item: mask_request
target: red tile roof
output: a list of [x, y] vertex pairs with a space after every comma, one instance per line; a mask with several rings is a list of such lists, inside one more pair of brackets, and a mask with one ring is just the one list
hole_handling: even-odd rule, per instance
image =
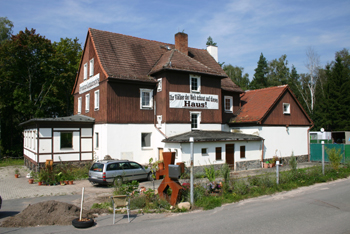
[[278, 86], [255, 90], [246, 91], [241, 97], [241, 101], [242, 105], [241, 109], [235, 118], [231, 119], [230, 123], [247, 123], [254, 122], [254, 123], [262, 121], [262, 120], [284, 92], [288, 88], [287, 84], [282, 86]]
[[204, 49], [188, 48], [188, 56], [174, 49], [176, 45], [134, 37], [95, 29], [89, 29], [90, 34], [100, 61], [103, 68], [107, 75], [112, 78], [132, 80], [136, 80], [156, 82], [152, 75], [164, 69], [191, 72], [216, 76], [222, 80], [222, 88], [229, 91], [233, 91], [244, 92], [229, 79], [221, 79], [227, 76], [220, 66], [210, 54]]

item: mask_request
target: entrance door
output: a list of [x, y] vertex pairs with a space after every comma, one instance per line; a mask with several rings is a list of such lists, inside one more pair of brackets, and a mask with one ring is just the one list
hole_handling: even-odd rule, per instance
[[226, 163], [231, 167], [229, 168], [234, 169], [234, 144], [226, 144], [225, 148], [226, 152]]
[[158, 148], [158, 159], [162, 161], [163, 161], [163, 148]]

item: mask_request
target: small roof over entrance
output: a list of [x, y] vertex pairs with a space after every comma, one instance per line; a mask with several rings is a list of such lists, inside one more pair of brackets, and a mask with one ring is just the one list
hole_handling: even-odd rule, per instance
[[259, 141], [263, 140], [263, 138], [259, 136], [247, 134], [218, 131], [208, 131], [196, 130], [194, 131], [188, 132], [178, 135], [167, 138], [163, 140], [162, 141], [162, 142], [171, 143], [184, 143], [189, 142], [189, 138], [193, 136], [194, 142], [212, 142], [233, 141]]

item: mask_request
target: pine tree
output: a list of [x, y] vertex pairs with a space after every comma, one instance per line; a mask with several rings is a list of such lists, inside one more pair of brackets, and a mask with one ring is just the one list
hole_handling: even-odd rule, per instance
[[250, 84], [250, 88], [253, 89], [258, 89], [268, 87], [267, 77], [268, 71], [268, 64], [266, 59], [263, 55], [263, 53], [261, 53], [258, 63], [256, 70], [255, 68], [255, 73], [252, 81]]

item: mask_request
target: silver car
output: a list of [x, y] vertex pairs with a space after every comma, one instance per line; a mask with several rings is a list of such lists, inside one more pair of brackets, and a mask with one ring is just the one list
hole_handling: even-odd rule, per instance
[[152, 175], [150, 169], [146, 169], [141, 165], [135, 162], [126, 160], [103, 160], [101, 161], [95, 162], [92, 166], [89, 171], [89, 176], [88, 180], [93, 184], [120, 184], [126, 181], [141, 180], [152, 180]]

